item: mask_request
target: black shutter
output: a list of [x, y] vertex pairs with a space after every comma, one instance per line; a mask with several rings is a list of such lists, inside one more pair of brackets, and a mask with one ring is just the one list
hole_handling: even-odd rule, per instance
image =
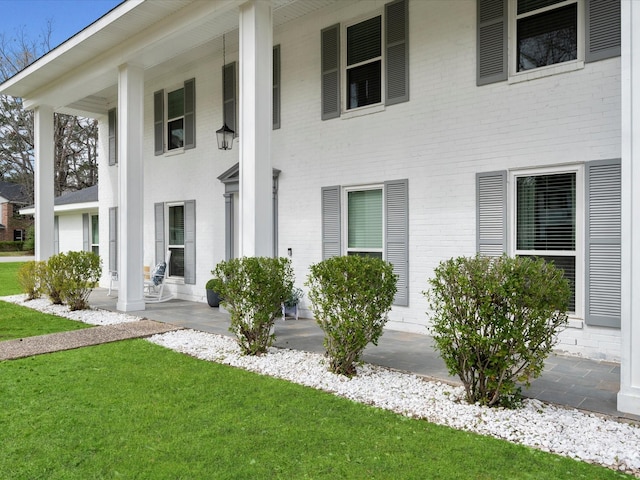
[[407, 0], [397, 0], [385, 5], [386, 37], [386, 89], [385, 104], [389, 105], [409, 101], [409, 59], [408, 4]]
[[164, 152], [164, 90], [159, 90], [154, 93], [154, 155], [162, 155]]
[[184, 82], [184, 150], [195, 148], [196, 143], [195, 130], [196, 127], [195, 122], [195, 97], [196, 93], [195, 86], [195, 79], [191, 79]]
[[340, 25], [337, 24], [330, 27], [323, 29], [321, 33], [321, 83], [322, 87], [321, 100], [321, 119], [325, 120], [338, 117], [340, 116]]
[[507, 14], [507, 0], [477, 0], [477, 85], [483, 85], [506, 80], [508, 75], [507, 54], [507, 27], [508, 23]]
[[621, 55], [621, 4], [620, 0], [587, 0], [586, 5], [586, 48], [585, 61], [590, 62], [617, 56]]

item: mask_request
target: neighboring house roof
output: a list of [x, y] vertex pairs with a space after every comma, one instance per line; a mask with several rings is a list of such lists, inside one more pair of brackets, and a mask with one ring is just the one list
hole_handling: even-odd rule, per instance
[[55, 198], [54, 203], [55, 206], [62, 205], [74, 204], [78, 203], [97, 202], [98, 200], [98, 184], [81, 190], [66, 193], [62, 195]]
[[[98, 184], [81, 190], [66, 193], [55, 198], [54, 201], [54, 211], [59, 212], [77, 210], [97, 209], [98, 205]], [[28, 207], [20, 209], [20, 213], [24, 215], [34, 215], [36, 206], [32, 205]]]
[[23, 186], [19, 184], [8, 182], [0, 181], [0, 196], [10, 202], [15, 203], [27, 204], [29, 202], [29, 198]]

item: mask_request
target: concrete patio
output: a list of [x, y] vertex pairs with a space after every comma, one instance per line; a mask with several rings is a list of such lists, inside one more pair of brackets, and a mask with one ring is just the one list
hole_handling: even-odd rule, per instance
[[[616, 398], [620, 382], [620, 366], [616, 363], [602, 362], [555, 354], [546, 359], [544, 373], [527, 388], [522, 390], [525, 396], [543, 401], [636, 422], [640, 422], [640, 417], [620, 412], [616, 409]], [[458, 379], [449, 375], [443, 361], [434, 348], [432, 337], [386, 329], [377, 346], [370, 345], [365, 351], [363, 358], [365, 362], [417, 374], [432, 379], [454, 384], [460, 384]], [[137, 316], [186, 328], [229, 336], [229, 315], [202, 303], [175, 299], [164, 303], [146, 304], [146, 310], [127, 313]], [[276, 347], [323, 353], [323, 333], [313, 319], [301, 318], [275, 322]], [[117, 291], [108, 296], [106, 289], [95, 289], [90, 298], [91, 306], [116, 312]]]

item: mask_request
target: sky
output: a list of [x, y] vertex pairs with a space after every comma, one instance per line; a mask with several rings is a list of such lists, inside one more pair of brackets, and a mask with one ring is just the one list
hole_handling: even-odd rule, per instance
[[77, 33], [122, 2], [122, 0], [0, 0], [0, 35], [4, 34], [5, 40], [15, 38], [22, 29], [30, 40], [36, 40], [42, 37], [47, 25], [47, 21], [51, 21], [52, 27], [50, 45], [52, 49]]

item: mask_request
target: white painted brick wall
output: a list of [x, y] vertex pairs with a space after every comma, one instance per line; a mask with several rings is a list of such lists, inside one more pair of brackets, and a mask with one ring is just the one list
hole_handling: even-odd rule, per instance
[[[475, 173], [620, 157], [620, 58], [600, 61], [573, 72], [512, 84], [505, 82], [476, 87], [476, 3], [472, 0], [410, 1], [410, 101], [367, 115], [320, 121], [320, 29], [341, 22], [348, 22], [382, 7], [385, 2], [377, 0], [335, 6], [303, 19], [289, 22], [274, 31], [274, 43], [281, 44], [282, 68], [282, 128], [272, 133], [272, 166], [281, 170], [279, 197], [279, 253], [284, 256], [290, 247], [297, 286], [303, 286], [310, 265], [321, 260], [320, 189], [327, 185], [359, 185], [409, 178], [410, 226], [410, 307], [392, 309], [390, 327], [426, 333], [428, 304], [421, 293], [438, 262], [454, 256], [475, 254]], [[222, 123], [220, 82], [221, 58], [210, 55], [168, 77], [149, 79], [145, 86], [145, 240], [145, 264], [153, 255], [153, 202], [195, 199], [197, 208], [197, 286], [172, 285], [181, 297], [202, 301], [210, 269], [224, 257], [224, 188], [216, 177], [238, 161], [238, 146], [225, 153], [216, 149], [215, 132]], [[153, 156], [152, 93], [160, 88], [179, 87], [184, 80], [196, 77], [197, 105], [197, 147], [178, 156]], [[585, 328], [564, 331], [562, 349], [596, 358], [619, 359], [619, 330]], [[117, 184], [114, 167], [108, 170], [109, 187], [104, 188], [104, 169], [101, 165], [101, 199], [112, 201]], [[227, 62], [237, 59], [237, 52], [227, 51]], [[101, 228], [103, 242], [109, 237]]]
[[83, 251], [83, 226], [82, 213], [69, 213], [67, 214], [58, 214], [59, 252], [77, 251]]

